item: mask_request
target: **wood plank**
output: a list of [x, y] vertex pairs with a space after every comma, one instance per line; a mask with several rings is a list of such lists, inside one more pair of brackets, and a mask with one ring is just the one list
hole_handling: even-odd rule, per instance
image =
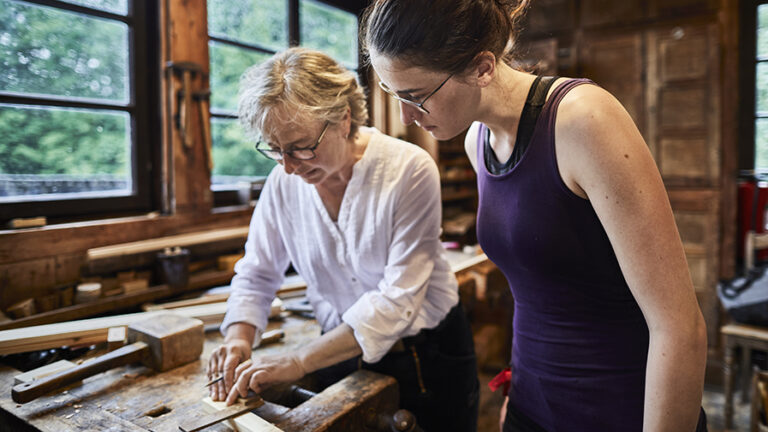
[[249, 399], [241, 400], [230, 406], [226, 406], [226, 402], [214, 402], [208, 397], [203, 399], [204, 406], [212, 407], [212, 413], [199, 418], [195, 418], [189, 419], [179, 426], [179, 429], [184, 432], [197, 432], [224, 421], [243, 415], [249, 414], [255, 416], [250, 411], [259, 407], [264, 404], [263, 399], [257, 395]]
[[[234, 424], [239, 432], [282, 432], [282, 430], [252, 412], [247, 412], [229, 420], [235, 423]], [[216, 413], [226, 409], [226, 404], [222, 401], [214, 401], [209, 397], [205, 397], [202, 401], [207, 412]]]
[[228, 240], [233, 239], [247, 238], [248, 232], [248, 226], [225, 229], [219, 229], [164, 237], [96, 248], [88, 249], [86, 255], [88, 261], [94, 261], [127, 255], [144, 253], [161, 250], [167, 247], [184, 247], [194, 245]]

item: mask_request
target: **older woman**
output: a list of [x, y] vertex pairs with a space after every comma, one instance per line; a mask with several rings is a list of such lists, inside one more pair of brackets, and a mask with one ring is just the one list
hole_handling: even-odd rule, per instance
[[[323, 53], [293, 47], [248, 70], [242, 78], [239, 117], [246, 131], [258, 137], [257, 150], [280, 163], [268, 177], [251, 222], [245, 257], [238, 262], [222, 330], [226, 342], [210, 356], [208, 374], [211, 379], [223, 373], [224, 380], [211, 388], [212, 399], [231, 402], [251, 389], [258, 392], [272, 384], [297, 380], [308, 373], [334, 365], [350, 372], [362, 363], [362, 367], [395, 376], [399, 384], [402, 407], [413, 411], [424, 430], [476, 430], [478, 383], [470, 328], [458, 302], [457, 283], [444, 256], [439, 238], [441, 215], [439, 176], [435, 163], [424, 150], [366, 127], [367, 113], [364, 96], [353, 75]], [[251, 358], [251, 348], [266, 326], [269, 307], [290, 262], [307, 282], [307, 295], [324, 335], [296, 351], [280, 355]]]

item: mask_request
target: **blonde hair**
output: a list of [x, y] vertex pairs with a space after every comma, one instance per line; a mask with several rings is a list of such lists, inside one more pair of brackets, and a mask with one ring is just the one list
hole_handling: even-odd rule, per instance
[[272, 136], [274, 120], [299, 124], [308, 121], [326, 121], [332, 123], [341, 123], [347, 110], [351, 112], [351, 123], [350, 136], [354, 136], [360, 126], [365, 125], [369, 119], [365, 97], [353, 74], [327, 55], [318, 51], [302, 48], [292, 48], [277, 53], [263, 63], [251, 67], [245, 71], [241, 78], [238, 108], [239, 119], [248, 136], [253, 139], [261, 135]]

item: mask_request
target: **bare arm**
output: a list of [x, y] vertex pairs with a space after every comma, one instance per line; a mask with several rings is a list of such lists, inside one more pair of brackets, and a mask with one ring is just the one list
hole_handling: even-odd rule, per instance
[[596, 86], [582, 85], [571, 91], [560, 106], [556, 129], [557, 162], [564, 182], [576, 194], [589, 199], [609, 237], [625, 278], [646, 319], [650, 334], [650, 342], [646, 375], [644, 431], [694, 431], [700, 409], [706, 356], [706, 331], [689, 274], [684, 252], [661, 176], [642, 137], [624, 108], [608, 93]]

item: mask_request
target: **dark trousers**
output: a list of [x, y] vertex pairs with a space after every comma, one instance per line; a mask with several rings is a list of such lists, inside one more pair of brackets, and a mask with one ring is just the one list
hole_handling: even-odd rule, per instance
[[400, 407], [411, 411], [416, 417], [418, 425], [426, 432], [459, 431], [473, 432], [477, 430], [479, 399], [479, 385], [472, 333], [466, 316], [460, 304], [451, 310], [444, 320], [435, 329], [425, 329], [415, 336], [402, 339], [402, 349], [393, 349], [378, 362], [373, 364], [362, 362], [358, 357], [318, 371], [316, 375], [328, 386], [361, 367], [373, 371], [394, 377], [398, 381], [400, 396]]
[[[548, 432], [518, 410], [509, 402], [507, 405], [507, 410], [505, 420], [503, 427], [503, 432]], [[708, 432], [706, 415], [702, 407], [695, 432]]]

